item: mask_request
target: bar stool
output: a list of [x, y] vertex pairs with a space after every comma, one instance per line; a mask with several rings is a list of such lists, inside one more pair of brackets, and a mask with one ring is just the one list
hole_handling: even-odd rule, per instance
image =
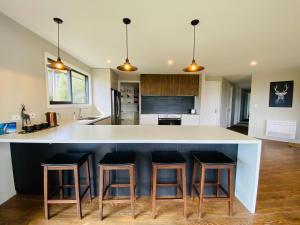
[[[44, 173], [44, 202], [45, 218], [48, 219], [49, 217], [49, 204], [76, 204], [77, 208], [77, 215], [81, 220], [82, 216], [81, 205], [81, 200], [87, 192], [91, 201], [90, 177], [89, 162], [89, 154], [85, 153], [73, 153], [63, 154], [59, 153], [61, 154], [57, 154], [43, 162], [42, 165]], [[52, 193], [54, 194], [49, 195], [48, 190], [48, 171], [58, 171], [59, 185], [58, 189]], [[63, 184], [63, 171], [67, 171], [65, 170], [69, 170], [73, 171], [74, 177], [74, 185], [68, 184]], [[75, 187], [75, 199], [64, 199], [64, 188], [72, 188]], [[86, 184], [80, 185], [80, 167], [85, 163]], [[60, 193], [60, 199], [52, 199], [50, 198], [59, 191]], [[82, 195], [80, 193], [80, 186], [86, 187]]]
[[[135, 152], [113, 152], [111, 153], [107, 153], [102, 160], [98, 163], [100, 171], [99, 192], [99, 208], [100, 220], [104, 219], [103, 218], [103, 204], [106, 203], [116, 203], [114, 204], [123, 203], [131, 203], [132, 217], [135, 218], [134, 205], [136, 199], [135, 188]], [[129, 172], [129, 176], [130, 182], [126, 184], [122, 183], [122, 184], [117, 183], [113, 184], [110, 181], [110, 171], [118, 171], [120, 170], [126, 170]], [[129, 199], [109, 199], [109, 192], [111, 188], [130, 188], [130, 194]], [[104, 179], [105, 181], [105, 190], [104, 187]]]
[[[196, 152], [192, 152], [193, 160], [194, 158], [194, 163], [192, 176], [192, 180], [191, 195], [193, 199], [194, 191], [196, 191], [199, 197], [199, 203], [198, 214], [199, 218], [202, 218], [202, 213], [204, 201], [217, 200], [222, 200], [228, 202], [229, 211], [229, 215], [232, 216], [233, 204], [234, 196], [233, 179], [234, 168], [236, 164], [233, 160], [222, 153], [215, 151], [200, 151]], [[228, 176], [228, 190], [227, 192], [221, 184], [221, 170], [226, 168]], [[216, 187], [216, 193], [214, 197], [209, 197], [205, 195], [204, 191], [205, 185], [211, 185]], [[208, 182], [205, 178], [207, 169], [212, 169], [216, 170], [216, 181]], [[197, 165], [201, 166], [201, 170], [200, 183], [196, 184]], [[220, 196], [220, 190], [227, 196]], [[197, 189], [197, 185], [199, 185], [199, 192]]]
[[[186, 186], [186, 161], [180, 153], [176, 151], [154, 151], [152, 154], [152, 218], [155, 218], [156, 212], [156, 201], [170, 201], [183, 202], [183, 213], [185, 218], [187, 215], [187, 209]], [[158, 183], [157, 178], [158, 170], [169, 170], [171, 169], [176, 170], [177, 176], [177, 183]], [[157, 197], [157, 187], [171, 187], [173, 186], [177, 187], [177, 195], [182, 194], [178, 197], [170, 198]], [[182, 185], [180, 185], [180, 177], [182, 177]]]

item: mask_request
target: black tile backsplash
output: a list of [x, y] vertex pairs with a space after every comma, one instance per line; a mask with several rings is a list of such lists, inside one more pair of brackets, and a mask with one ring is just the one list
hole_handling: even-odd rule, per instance
[[190, 109], [194, 108], [194, 96], [142, 96], [141, 101], [141, 113], [143, 114], [160, 113], [173, 114], [171, 113], [177, 114], [175, 113], [182, 114], [189, 113]]

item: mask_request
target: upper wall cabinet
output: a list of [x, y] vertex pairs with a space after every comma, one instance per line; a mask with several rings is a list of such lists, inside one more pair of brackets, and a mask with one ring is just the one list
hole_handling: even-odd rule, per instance
[[146, 96], [197, 96], [199, 93], [199, 75], [159, 75], [141, 74], [141, 95]]

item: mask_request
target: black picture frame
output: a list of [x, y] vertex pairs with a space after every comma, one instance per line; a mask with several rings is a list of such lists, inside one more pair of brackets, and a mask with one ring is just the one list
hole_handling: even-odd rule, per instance
[[293, 103], [293, 96], [294, 82], [293, 80], [291, 81], [282, 81], [270, 82], [270, 86], [269, 103], [269, 107], [292, 107]]

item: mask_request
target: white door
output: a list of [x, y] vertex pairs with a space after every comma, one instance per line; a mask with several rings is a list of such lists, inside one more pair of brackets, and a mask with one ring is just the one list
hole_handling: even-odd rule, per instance
[[200, 117], [201, 125], [214, 125], [219, 126], [220, 124], [220, 109], [221, 89], [221, 82], [219, 81], [205, 81], [205, 88], [203, 96], [203, 103], [201, 112]]
[[233, 87], [231, 86], [230, 88], [228, 98], [229, 96], [228, 101], [228, 110], [227, 110], [228, 112], [227, 119], [228, 117], [227, 122], [227, 127], [230, 127], [232, 124], [231, 120], [232, 116], [232, 107], [233, 91]]

